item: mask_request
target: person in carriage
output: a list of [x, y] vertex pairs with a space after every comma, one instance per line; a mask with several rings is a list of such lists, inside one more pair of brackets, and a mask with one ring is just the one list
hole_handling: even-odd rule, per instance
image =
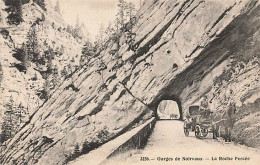
[[201, 119], [203, 120], [207, 120], [209, 119], [211, 114], [212, 114], [212, 112], [209, 108], [209, 104], [207, 96], [204, 96], [202, 101], [201, 102], [200, 109]]

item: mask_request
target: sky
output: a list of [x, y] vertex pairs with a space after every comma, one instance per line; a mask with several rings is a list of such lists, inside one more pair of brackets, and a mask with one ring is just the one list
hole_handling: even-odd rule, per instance
[[[117, 1], [119, 0], [59, 0], [60, 2], [61, 9], [63, 12], [63, 16], [65, 21], [70, 24], [75, 25], [77, 15], [79, 16], [79, 20], [85, 24], [88, 31], [93, 39], [97, 34], [100, 26], [102, 23], [104, 26], [108, 25], [109, 21], [113, 22], [115, 20], [115, 16], [117, 11]], [[140, 7], [140, 0], [126, 0], [127, 2], [131, 2], [135, 4], [137, 9]]]

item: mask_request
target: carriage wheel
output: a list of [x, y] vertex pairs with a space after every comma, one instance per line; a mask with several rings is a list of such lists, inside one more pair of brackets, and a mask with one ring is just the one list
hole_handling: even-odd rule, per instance
[[207, 128], [203, 128], [202, 131], [202, 136], [205, 137], [208, 135], [208, 129]]
[[217, 130], [216, 130], [215, 126], [212, 126], [213, 139], [217, 139], [217, 135], [215, 134], [217, 134]]
[[185, 120], [184, 122], [184, 132], [185, 136], [189, 136], [189, 131], [187, 126], [187, 122]]
[[201, 136], [200, 130], [200, 126], [198, 125], [196, 125], [195, 128], [195, 134], [196, 138], [200, 138]]

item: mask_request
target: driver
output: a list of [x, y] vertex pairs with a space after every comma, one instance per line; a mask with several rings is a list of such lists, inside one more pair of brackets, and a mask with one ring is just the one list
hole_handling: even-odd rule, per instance
[[204, 111], [208, 109], [208, 104], [209, 106], [208, 101], [208, 100], [207, 96], [203, 96], [203, 100], [201, 102], [201, 110], [205, 110]]
[[207, 96], [203, 96], [203, 100], [201, 102], [200, 108], [201, 106], [200, 110], [201, 108], [201, 115], [205, 118], [207, 118], [211, 111], [209, 109], [209, 105]]

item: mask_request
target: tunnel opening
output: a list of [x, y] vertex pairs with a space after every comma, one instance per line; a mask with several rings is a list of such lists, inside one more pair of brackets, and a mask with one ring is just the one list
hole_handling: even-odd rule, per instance
[[157, 116], [159, 120], [176, 120], [180, 119], [180, 114], [178, 105], [176, 101], [170, 100], [162, 100], [159, 104], [157, 108]]
[[172, 96], [161, 96], [157, 101], [150, 105], [150, 107], [154, 112], [154, 116], [155, 116], [157, 120], [183, 120], [183, 113], [181, 101], [179, 98], [180, 97]]

